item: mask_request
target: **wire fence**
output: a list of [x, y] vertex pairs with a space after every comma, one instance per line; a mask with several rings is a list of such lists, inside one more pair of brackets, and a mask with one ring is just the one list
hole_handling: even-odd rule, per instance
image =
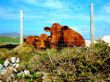
[[[49, 35], [50, 34], [46, 32], [42, 29], [46, 26], [50, 26], [54, 23], [58, 23], [62, 25], [66, 25], [68, 26], [82, 35], [86, 40], [90, 40], [90, 5], [85, 5], [84, 7], [82, 6], [78, 7], [71, 6], [70, 8], [58, 10], [58, 11], [54, 9], [45, 9], [41, 8], [40, 10], [24, 10], [24, 37], [27, 36], [31, 35], [35, 35], [39, 36], [39, 35], [44, 33]], [[20, 25], [20, 15], [19, 11], [17, 12], [10, 12], [6, 11], [8, 12], [2, 13], [4, 12], [0, 13], [0, 33], [0, 43], [19, 43]], [[110, 27], [109, 29], [110, 23], [110, 15], [106, 14], [106, 12], [104, 11], [96, 11], [97, 8], [98, 10], [98, 5], [94, 5], [94, 35], [95, 39], [96, 39], [105, 35], [110, 35], [110, 31], [109, 33]], [[7, 40], [6, 38], [6, 36], [8, 36]], [[106, 6], [110, 6], [110, 5], [106, 5]], [[48, 14], [47, 12], [48, 10]], [[3, 37], [4, 35], [5, 37]]]

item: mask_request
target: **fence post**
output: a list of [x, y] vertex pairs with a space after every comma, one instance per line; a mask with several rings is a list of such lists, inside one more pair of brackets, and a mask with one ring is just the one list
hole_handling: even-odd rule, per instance
[[90, 32], [91, 42], [91, 46], [93, 49], [94, 45], [94, 10], [93, 3], [91, 3], [90, 6]]
[[24, 26], [23, 21], [24, 23], [23, 18], [24, 20], [23, 10], [21, 10], [20, 13], [20, 44], [24, 43], [23, 42], [23, 28]]

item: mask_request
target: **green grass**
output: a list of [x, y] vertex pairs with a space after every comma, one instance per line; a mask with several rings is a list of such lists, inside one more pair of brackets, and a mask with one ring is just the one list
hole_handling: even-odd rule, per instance
[[19, 38], [17, 37], [18, 38], [14, 37], [16, 38], [7, 37], [3, 36], [3, 38], [1, 35], [0, 39], [0, 43], [1, 45], [4, 44], [19, 44]]

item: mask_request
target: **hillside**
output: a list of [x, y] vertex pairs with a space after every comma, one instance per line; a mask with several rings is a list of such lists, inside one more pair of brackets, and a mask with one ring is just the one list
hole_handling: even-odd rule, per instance
[[[2, 75], [0, 75], [0, 79], [6, 82], [6, 78], [7, 80], [13, 73], [13, 77], [12, 77], [14, 81], [16, 80], [19, 82], [109, 82], [110, 80], [110, 48], [107, 43], [103, 43], [105, 42], [99, 40], [94, 46], [94, 48], [88, 47], [81, 48], [77, 47], [69, 48], [65, 48], [61, 50], [52, 49], [48, 49], [44, 51], [38, 50], [36, 50], [33, 46], [25, 44], [19, 46], [12, 50], [2, 49], [0, 49], [0, 64], [6, 63], [5, 61], [6, 59], [10, 59], [12, 57], [16, 57], [20, 59], [19, 64], [17, 64], [18, 68], [14, 68], [18, 71], [7, 72], [9, 73]], [[7, 66], [7, 70], [9, 70], [8, 68]], [[5, 72], [1, 72], [2, 74]], [[9, 65], [12, 66], [12, 64]], [[4, 70], [6, 68], [5, 66]]]
[[19, 37], [20, 34], [15, 32], [10, 32], [12, 33], [4, 33], [0, 34], [0, 36], [4, 36], [11, 37]]

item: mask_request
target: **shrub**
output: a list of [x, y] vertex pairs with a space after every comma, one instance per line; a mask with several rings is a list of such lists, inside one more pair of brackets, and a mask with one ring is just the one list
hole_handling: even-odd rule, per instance
[[[43, 73], [47, 73], [49, 74], [48, 79], [57, 82], [74, 82], [72, 81], [84, 82], [103, 81], [110, 80], [110, 48], [107, 44], [100, 40], [98, 40], [97, 43], [94, 44], [94, 48], [88, 47], [81, 48], [79, 47], [68, 48], [64, 48], [60, 50], [52, 49], [48, 49], [44, 51], [38, 50], [36, 50], [33, 46], [27, 45], [25, 44], [20, 47], [17, 48], [11, 51], [5, 50], [5, 49], [0, 51], [2, 51], [1, 53], [5, 55], [1, 55], [1, 60], [7, 58], [7, 55], [10, 54], [12, 54], [8, 56], [16, 56], [20, 58], [21, 62], [20, 63], [20, 67], [17, 69], [20, 70], [26, 70], [24, 69], [30, 70], [30, 76], [22, 77], [22, 79], [27, 79], [27, 80], [31, 79], [31, 81], [36, 81], [41, 82], [43, 81], [42, 77], [44, 76]], [[19, 79], [21, 79], [20, 77]]]

